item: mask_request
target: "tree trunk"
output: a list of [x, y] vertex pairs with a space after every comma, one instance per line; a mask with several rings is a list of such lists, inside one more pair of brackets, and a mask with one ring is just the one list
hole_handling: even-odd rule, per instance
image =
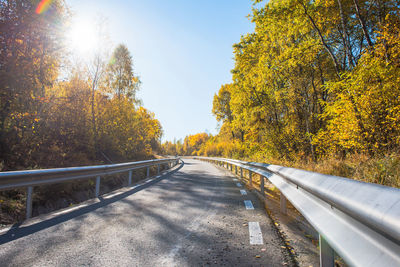
[[373, 47], [373, 45], [369, 34], [367, 30], [365, 21], [362, 15], [361, 14], [358, 2], [358, 0], [353, 0], [355, 7], [357, 16], [363, 31], [363, 33], [367, 41], [369, 48], [372, 49]]

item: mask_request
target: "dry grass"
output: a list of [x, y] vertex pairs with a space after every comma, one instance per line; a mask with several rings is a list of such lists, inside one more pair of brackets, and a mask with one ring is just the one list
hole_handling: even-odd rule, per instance
[[400, 154], [396, 153], [386, 155], [372, 158], [361, 154], [354, 154], [344, 159], [330, 158], [317, 162], [301, 160], [297, 161], [293, 161], [265, 160], [264, 162], [302, 169], [321, 173], [349, 178], [366, 182], [379, 184], [392, 187], [400, 188]]

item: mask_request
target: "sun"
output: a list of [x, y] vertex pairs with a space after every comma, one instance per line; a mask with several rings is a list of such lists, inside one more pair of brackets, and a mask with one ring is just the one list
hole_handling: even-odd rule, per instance
[[96, 30], [93, 22], [88, 21], [84, 20], [80, 20], [72, 23], [66, 33], [66, 38], [67, 46], [71, 49], [73, 53], [80, 55], [86, 55], [94, 50], [97, 44]]

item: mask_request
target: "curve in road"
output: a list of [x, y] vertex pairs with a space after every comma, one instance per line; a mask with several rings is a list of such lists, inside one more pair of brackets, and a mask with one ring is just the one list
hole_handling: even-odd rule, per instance
[[161, 177], [130, 188], [126, 188], [97, 200], [92, 200], [76, 208], [54, 213], [34, 219], [0, 232], [0, 257], [2, 266], [75, 266], [79, 265], [92, 266], [287, 266], [291, 263], [281, 239], [276, 232], [258, 199], [250, 192], [226, 170], [201, 161], [186, 159], [182, 167]]

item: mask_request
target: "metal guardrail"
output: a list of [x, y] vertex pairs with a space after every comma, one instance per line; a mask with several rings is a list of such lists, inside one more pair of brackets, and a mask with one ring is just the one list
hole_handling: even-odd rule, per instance
[[260, 192], [265, 198], [265, 179], [269, 180], [281, 192], [280, 196], [281, 212], [286, 213], [286, 200], [288, 199], [291, 203], [319, 233], [320, 261], [321, 266], [334, 266], [334, 251], [350, 266], [400, 266], [400, 189], [362, 182], [345, 178], [274, 165], [220, 158], [196, 157], [195, 158], [215, 163], [232, 171], [235, 165], [235, 174], [240, 168], [240, 177], [243, 178], [243, 170], [248, 170], [250, 187], [252, 183], [252, 173], [261, 175], [260, 186]]
[[23, 187], [27, 187], [26, 214], [26, 218], [30, 218], [32, 215], [32, 205], [33, 187], [39, 185], [59, 183], [72, 180], [81, 179], [88, 179], [96, 177], [95, 197], [98, 197], [100, 193], [100, 181], [102, 176], [123, 172], [128, 172], [128, 185], [132, 185], [132, 178], [133, 170], [136, 169], [147, 168], [146, 177], [150, 177], [150, 167], [157, 166], [157, 174], [159, 174], [161, 165], [166, 165], [170, 168], [178, 164], [180, 158], [168, 158], [166, 159], [159, 159], [133, 162], [105, 165], [77, 167], [48, 169], [0, 172], [0, 190], [10, 190]]

